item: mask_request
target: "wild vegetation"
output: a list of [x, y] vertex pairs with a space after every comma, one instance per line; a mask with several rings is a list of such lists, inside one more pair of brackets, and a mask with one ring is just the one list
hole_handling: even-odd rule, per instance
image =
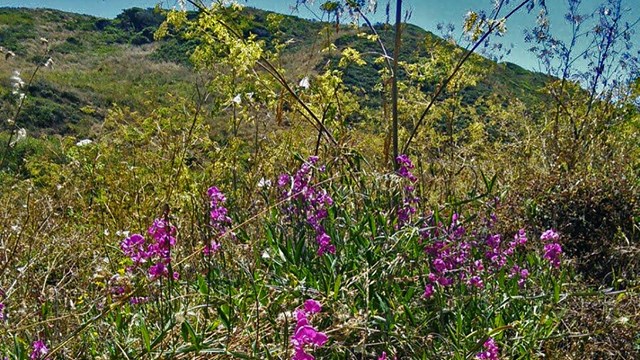
[[[578, 0], [567, 1], [567, 18], [575, 32], [568, 41], [553, 37], [543, 1], [498, 1], [487, 11], [469, 12], [458, 43], [404, 23], [400, 11], [394, 24], [372, 24], [364, 1], [322, 1], [318, 8], [331, 22], [312, 21], [216, 2], [209, 6], [191, 0], [192, 11], [130, 8], [112, 20], [48, 10], [0, 9], [0, 105], [0, 359], [93, 358], [394, 359], [585, 359], [628, 359], [640, 357], [640, 188], [640, 85], [633, 31], [620, 0], [607, 0], [591, 14]], [[540, 13], [525, 37], [547, 73], [532, 73], [514, 64], [495, 62], [472, 52], [504, 30], [510, 16], [517, 11]]]

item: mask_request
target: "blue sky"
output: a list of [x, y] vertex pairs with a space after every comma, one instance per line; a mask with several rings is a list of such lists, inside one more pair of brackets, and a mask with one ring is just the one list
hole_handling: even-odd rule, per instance
[[[438, 34], [436, 27], [438, 23], [453, 23], [458, 31], [454, 34], [459, 34], [464, 15], [470, 10], [489, 10], [493, 0], [404, 0], [404, 7], [412, 12], [410, 22]], [[115, 17], [123, 9], [135, 6], [142, 7], [152, 7], [159, 3], [164, 7], [171, 7], [177, 4], [177, 0], [0, 0], [0, 6], [46, 7], [110, 18]], [[510, 19], [507, 23], [507, 35], [499, 40], [506, 46], [513, 46], [510, 55], [506, 56], [504, 60], [513, 62], [529, 69], [540, 70], [536, 58], [527, 49], [532, 45], [524, 43], [523, 36], [523, 31], [535, 24], [536, 13], [529, 14], [523, 10]], [[296, 0], [239, 0], [238, 2], [247, 5], [278, 12], [306, 17], [314, 17], [311, 13], [303, 9], [298, 14], [292, 11], [291, 6]], [[547, 0], [553, 32], [557, 36], [566, 38], [570, 33], [569, 27], [563, 24], [562, 18], [566, 12], [566, 0]], [[622, 0], [624, 6], [631, 9], [627, 20], [632, 21], [640, 17], [640, 0]], [[583, 0], [583, 12], [590, 12], [600, 4], [601, 0]], [[375, 22], [384, 20], [383, 10], [387, 0], [379, 0], [379, 9], [378, 14], [372, 16]], [[517, 1], [513, 0], [509, 3], [513, 6]], [[322, 1], [316, 0], [316, 4]]]

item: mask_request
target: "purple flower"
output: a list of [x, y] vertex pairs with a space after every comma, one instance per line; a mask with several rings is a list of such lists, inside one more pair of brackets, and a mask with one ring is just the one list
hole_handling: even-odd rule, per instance
[[434, 288], [432, 284], [427, 284], [425, 287], [425, 289], [423, 295], [424, 298], [428, 299], [432, 297], [434, 293]]
[[494, 249], [499, 247], [500, 246], [501, 238], [500, 234], [496, 234], [488, 236], [486, 242], [489, 247], [494, 248]]
[[318, 184], [314, 184], [312, 171], [319, 158], [313, 155], [300, 168], [293, 176], [286, 174], [279, 175], [278, 186], [282, 189], [282, 198], [293, 201], [283, 209], [286, 214], [290, 216], [297, 215], [305, 219], [310, 227], [315, 231], [316, 239], [318, 246], [317, 254], [321, 256], [327, 253], [334, 254], [336, 249], [331, 243], [331, 238], [327, 233], [322, 225], [323, 220], [327, 218], [328, 214], [328, 208], [333, 205], [333, 201], [331, 197], [325, 189], [319, 188]]
[[309, 324], [308, 316], [321, 311], [321, 304], [315, 300], [309, 299], [304, 302], [304, 309], [297, 309], [295, 313], [297, 321], [293, 336], [291, 338], [291, 343], [294, 347], [294, 355], [292, 359], [297, 360], [301, 360], [314, 359], [314, 357], [306, 352], [305, 346], [321, 347], [329, 340], [325, 333], [319, 331]]
[[[216, 186], [212, 186], [206, 191], [209, 198], [210, 206], [210, 226], [214, 231], [216, 238], [221, 237], [228, 233], [229, 233], [232, 220], [228, 215], [228, 211], [224, 204], [226, 201], [226, 196]], [[221, 244], [213, 239], [212, 239], [209, 244], [204, 247], [203, 252], [204, 256], [210, 256], [216, 253], [220, 250]]]
[[129, 237], [125, 238], [120, 244], [121, 249], [126, 256], [130, 257], [135, 264], [140, 264], [146, 261], [147, 256], [144, 245], [145, 245], [145, 240], [143, 236], [139, 234], [134, 234]]
[[213, 240], [211, 240], [210, 244], [205, 246], [205, 248], [203, 250], [204, 255], [206, 256], [210, 256], [216, 254], [219, 250], [221, 246], [221, 244]]
[[557, 243], [551, 243], [544, 246], [544, 256], [543, 254], [544, 259], [548, 260], [554, 268], [560, 268], [560, 256], [563, 254], [561, 245]]
[[322, 308], [321, 304], [317, 301], [312, 299], [309, 299], [305, 301], [304, 306], [306, 313], [310, 314], [314, 314], [320, 312]]
[[0, 303], [0, 321], [2, 321], [6, 320], [7, 317], [5, 313], [5, 305], [4, 303]]
[[446, 277], [442, 276], [437, 279], [437, 283], [442, 286], [445, 287], [451, 285], [453, 282], [454, 281], [450, 278], [448, 278]]
[[520, 229], [517, 234], [514, 235], [514, 240], [516, 243], [516, 245], [521, 246], [525, 245], [527, 242], [527, 238], [526, 233], [524, 229]]
[[129, 301], [131, 303], [129, 304], [135, 305], [145, 303], [148, 301], [148, 297], [131, 297]]
[[168, 270], [165, 265], [161, 262], [155, 264], [149, 268], [149, 274], [152, 279], [156, 279], [168, 275]]
[[49, 350], [45, 343], [41, 340], [37, 340], [32, 343], [32, 351], [30, 354], [30, 359], [33, 360], [44, 359], [44, 358], [49, 351]]
[[494, 339], [490, 337], [483, 343], [484, 350], [476, 355], [476, 358], [483, 360], [498, 360], [499, 358], [499, 349], [496, 344]]
[[304, 325], [297, 328], [293, 337], [292, 338], [292, 343], [296, 346], [300, 347], [303, 345], [323, 346], [327, 342], [328, 338], [324, 333], [320, 332], [312, 326], [308, 325]]
[[[124, 254], [130, 258], [134, 265], [130, 271], [135, 267], [141, 267], [146, 263], [151, 264], [147, 270], [152, 280], [162, 276], [170, 276], [165, 266], [171, 262], [171, 249], [176, 243], [176, 228], [163, 219], [155, 219], [147, 231], [151, 238], [149, 242], [140, 234], [134, 234], [126, 238], [120, 243], [120, 247]], [[175, 279], [179, 275], [174, 272], [171, 276]]]
[[436, 272], [441, 273], [445, 271], [446, 269], [446, 265], [444, 261], [442, 259], [438, 258], [434, 260], [432, 265]]
[[482, 279], [478, 276], [473, 276], [468, 280], [469, 284], [477, 288], [481, 288], [480, 289], [484, 288], [484, 284]]
[[287, 174], [281, 174], [278, 179], [278, 183], [277, 181], [278, 186], [282, 188], [285, 187], [289, 186], [291, 181], [291, 177]]
[[[397, 223], [396, 227], [399, 228], [410, 222], [412, 215], [416, 213], [416, 205], [420, 199], [414, 195], [415, 191], [415, 187], [411, 185], [404, 186], [403, 197], [403, 205], [397, 209]], [[401, 154], [395, 159], [399, 167], [397, 173], [401, 178], [409, 180], [410, 183], [415, 183], [417, 179], [410, 170], [414, 168], [414, 166], [409, 158], [406, 154]]]
[[541, 236], [540, 239], [545, 242], [550, 241], [557, 241], [559, 238], [559, 234], [552, 229], [548, 229], [550, 230], [546, 230]]
[[384, 352], [379, 356], [377, 360], [387, 360], [387, 356], [386, 352], [382, 351]]
[[300, 347], [296, 347], [295, 350], [294, 355], [291, 360], [313, 360], [316, 358], [315, 357], [305, 352], [304, 348]]
[[520, 272], [520, 279], [518, 280], [518, 284], [520, 288], [524, 287], [526, 280], [527, 279], [529, 275], [529, 271], [526, 269], [522, 269]]

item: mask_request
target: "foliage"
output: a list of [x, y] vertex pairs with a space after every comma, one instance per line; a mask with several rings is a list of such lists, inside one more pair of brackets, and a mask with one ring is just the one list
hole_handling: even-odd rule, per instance
[[[21, 55], [2, 63], [2, 129], [0, 143], [0, 202], [0, 235], [0, 358], [225, 358], [276, 359], [449, 358], [453, 359], [637, 357], [638, 312], [637, 253], [640, 240], [637, 83], [620, 84], [597, 96], [574, 81], [528, 72], [511, 64], [497, 64], [406, 25], [398, 92], [402, 140], [416, 134], [407, 154], [389, 160], [389, 65], [380, 52], [393, 35], [385, 26], [352, 27], [339, 25], [346, 11], [365, 6], [363, 1], [319, 3], [335, 23], [309, 22], [217, 2], [196, 12], [131, 9], [112, 21], [48, 11], [40, 13], [47, 19], [66, 19], [73, 33], [25, 44], [55, 57], [54, 67]], [[468, 36], [480, 39], [495, 22], [480, 12], [468, 18]], [[19, 15], [15, 21], [42, 29], [35, 16]], [[191, 68], [160, 60], [185, 60], [188, 53]]]

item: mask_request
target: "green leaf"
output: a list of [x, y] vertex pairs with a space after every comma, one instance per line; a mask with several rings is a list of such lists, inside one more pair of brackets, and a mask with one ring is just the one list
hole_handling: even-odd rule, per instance
[[231, 329], [231, 325], [227, 311], [229, 310], [223, 309], [227, 306], [220, 306], [222, 307], [218, 307], [217, 311], [226, 329], [229, 330]]
[[151, 353], [151, 345], [150, 336], [147, 328], [145, 323], [143, 321], [139, 326], [141, 334], [143, 343], [143, 345], [147, 353]]
[[[194, 345], [195, 349], [198, 350], [201, 348], [201, 343], [200, 338], [195, 332], [193, 328], [188, 321], [185, 320], [182, 324], [181, 326], [181, 330], [183, 337], [184, 340]], [[185, 338], [185, 334], [187, 335]]]
[[342, 280], [342, 276], [343, 275], [339, 274], [336, 279], [334, 283], [333, 294], [333, 299], [336, 300], [337, 300], [341, 284]]

